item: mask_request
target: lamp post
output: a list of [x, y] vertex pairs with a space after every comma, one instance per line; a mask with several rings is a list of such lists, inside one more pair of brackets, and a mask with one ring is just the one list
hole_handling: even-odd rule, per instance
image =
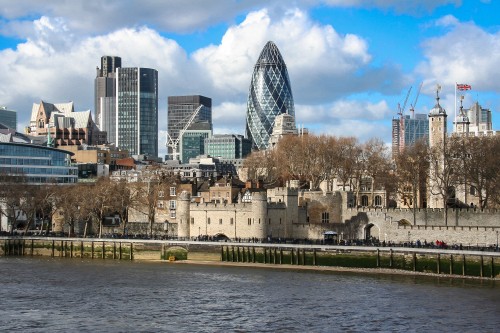
[[499, 232], [497, 229], [496, 234], [496, 251], [498, 251], [499, 241]]

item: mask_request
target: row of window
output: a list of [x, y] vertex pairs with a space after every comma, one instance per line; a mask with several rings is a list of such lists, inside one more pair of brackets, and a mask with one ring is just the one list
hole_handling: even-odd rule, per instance
[[77, 168], [39, 168], [17, 167], [8, 167], [0, 166], [0, 173], [10, 174], [39, 175], [77, 175]]

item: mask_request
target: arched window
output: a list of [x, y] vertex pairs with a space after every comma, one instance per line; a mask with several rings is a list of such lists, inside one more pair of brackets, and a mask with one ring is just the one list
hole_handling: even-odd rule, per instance
[[376, 195], [375, 198], [375, 206], [380, 207], [382, 206], [382, 199], [380, 195]]
[[363, 195], [361, 198], [361, 204], [363, 207], [368, 206], [368, 197], [367, 195]]

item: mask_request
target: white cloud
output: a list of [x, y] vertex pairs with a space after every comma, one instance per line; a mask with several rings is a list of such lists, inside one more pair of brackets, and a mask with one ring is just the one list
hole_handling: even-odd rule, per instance
[[476, 89], [500, 92], [500, 86], [498, 79], [500, 72], [500, 32], [491, 33], [481, 29], [472, 22], [462, 23], [457, 22], [451, 17], [447, 17], [443, 20], [450, 22], [455, 22], [447, 33], [441, 36], [426, 40], [422, 45], [425, 59], [417, 68], [417, 72], [427, 77], [429, 81], [439, 82], [443, 87], [443, 93], [449, 93], [453, 88], [455, 82], [471, 84]]
[[[159, 70], [159, 146], [163, 150], [166, 126], [167, 96], [176, 95], [201, 94], [213, 98], [214, 133], [233, 133], [244, 134], [247, 93], [254, 65], [260, 52], [269, 39], [276, 42], [288, 67], [297, 110], [297, 122], [321, 132], [328, 122], [352, 124], [351, 119], [357, 117], [370, 121], [382, 119], [390, 113], [387, 103], [382, 100], [376, 103], [357, 102], [346, 99], [336, 101], [339, 96], [347, 96], [363, 91], [379, 91], [383, 93], [393, 93], [405, 85], [406, 79], [397, 67], [372, 68], [368, 42], [358, 35], [338, 33], [332, 26], [313, 22], [305, 11], [292, 9], [280, 14], [270, 9], [250, 12], [240, 24], [234, 24], [228, 28], [220, 42], [197, 50], [191, 56], [173, 40], [164, 37], [157, 31], [147, 26], [137, 26], [118, 29], [110, 33], [88, 36], [79, 34], [69, 15], [63, 18], [63, 8], [53, 8], [50, 1], [51, 10], [59, 15], [43, 16], [24, 29], [29, 32], [29, 39], [14, 50], [8, 49], [0, 51], [0, 67], [6, 69], [0, 87], [0, 102], [17, 111], [20, 127], [27, 125], [32, 104], [42, 99], [52, 103], [74, 100], [76, 110], [93, 109], [93, 87], [96, 69], [102, 55], [116, 55], [122, 57], [122, 65], [126, 67], [149, 67]], [[335, 130], [351, 131], [349, 135], [364, 134], [348, 125]], [[91, 2], [88, 8], [81, 4], [81, 15], [90, 9], [97, 10], [97, 3]], [[108, 6], [117, 6], [118, 2], [110, 2]], [[366, 133], [370, 133], [371, 125], [367, 125]]]

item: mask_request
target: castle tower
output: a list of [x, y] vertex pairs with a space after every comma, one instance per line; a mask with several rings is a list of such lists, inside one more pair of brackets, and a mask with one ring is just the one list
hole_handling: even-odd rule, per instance
[[455, 125], [455, 133], [456, 133], [463, 136], [468, 137], [469, 133], [469, 128], [470, 122], [468, 117], [463, 109], [463, 104], [462, 106], [464, 96], [460, 96], [460, 112], [458, 116], [456, 118], [454, 123]]
[[440, 98], [439, 97], [440, 86], [438, 86], [436, 92], [436, 104], [433, 109], [430, 110], [429, 115], [429, 146], [431, 149], [435, 147], [442, 147], [446, 144], [447, 130], [447, 115], [445, 110], [439, 103]]
[[252, 195], [252, 210], [254, 218], [253, 223], [253, 227], [254, 233], [256, 238], [264, 239], [268, 236], [267, 229], [267, 196], [266, 192], [253, 192]]
[[438, 84], [436, 91], [436, 104], [433, 109], [430, 110], [429, 115], [429, 146], [431, 153], [438, 154], [443, 154], [438, 163], [433, 165], [432, 162], [429, 169], [428, 198], [427, 202], [429, 208], [444, 208], [444, 203], [442, 198], [438, 193], [440, 192], [434, 176], [438, 172], [444, 171], [444, 150], [446, 146], [447, 130], [447, 115], [445, 110], [439, 103], [439, 92], [441, 88]]
[[186, 191], [182, 191], [177, 201], [176, 218], [178, 225], [178, 237], [181, 239], [190, 237], [190, 199], [190, 194]]

